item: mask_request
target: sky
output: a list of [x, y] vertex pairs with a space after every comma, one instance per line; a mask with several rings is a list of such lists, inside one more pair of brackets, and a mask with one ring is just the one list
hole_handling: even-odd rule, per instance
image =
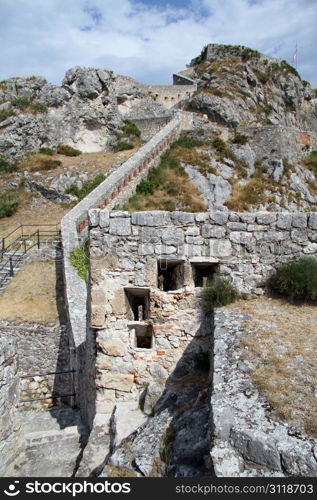
[[38, 75], [43, 76], [50, 82], [60, 85], [66, 71], [77, 65], [110, 69], [117, 73], [130, 76], [144, 83], [161, 84], [172, 84], [172, 73], [184, 69], [191, 59], [199, 54], [206, 43], [217, 43], [245, 45], [269, 55], [284, 59], [291, 63], [297, 46], [297, 68], [303, 78], [317, 86], [317, 0], [93, 0], [0, 0], [0, 80], [15, 76], [25, 76]]

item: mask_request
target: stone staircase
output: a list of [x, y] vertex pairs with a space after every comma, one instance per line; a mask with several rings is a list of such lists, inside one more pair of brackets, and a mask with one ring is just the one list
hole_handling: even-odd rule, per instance
[[25, 256], [27, 254], [20, 252], [5, 252], [0, 263], [0, 293], [5, 289], [7, 285], [11, 280], [13, 276], [11, 274], [11, 269], [10, 258], [12, 263], [12, 268], [14, 272], [14, 275], [19, 271], [22, 266], [24, 262]]
[[29, 411], [22, 411], [24, 425], [26, 446], [24, 454], [20, 458], [19, 462], [15, 466], [16, 476], [25, 477], [72, 477], [76, 469], [81, 456], [82, 448], [87, 439], [88, 431], [86, 427], [81, 423], [79, 411], [69, 408], [57, 408], [50, 411], [43, 411], [39, 410]]

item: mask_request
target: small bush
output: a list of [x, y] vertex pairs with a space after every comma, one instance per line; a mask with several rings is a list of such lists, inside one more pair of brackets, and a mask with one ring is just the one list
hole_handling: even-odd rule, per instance
[[205, 287], [202, 294], [201, 307], [203, 312], [207, 314], [212, 312], [215, 307], [220, 307], [229, 304], [233, 302], [239, 298], [239, 294], [237, 290], [233, 287], [229, 281], [221, 277], [215, 276], [206, 288]]
[[240, 145], [244, 145], [248, 142], [248, 138], [249, 139], [247, 135], [239, 133], [237, 133], [232, 140], [232, 143]]
[[134, 135], [134, 136], [139, 138], [141, 136], [141, 132], [137, 126], [132, 122], [129, 120], [124, 120], [124, 124], [122, 127], [122, 131], [127, 135]]
[[88, 276], [88, 270], [89, 262], [87, 244], [86, 242], [81, 245], [73, 250], [70, 254], [70, 262], [72, 266], [76, 269], [79, 276], [81, 278], [86, 281]]
[[31, 110], [35, 113], [46, 113], [48, 110], [47, 106], [43, 104], [39, 103], [35, 103], [31, 105]]
[[13, 106], [18, 108], [22, 110], [26, 108], [30, 105], [30, 101], [28, 98], [24, 97], [18, 97], [12, 100], [12, 104]]
[[94, 179], [90, 180], [84, 182], [81, 188], [78, 187], [77, 184], [73, 183], [66, 189], [65, 193], [67, 194], [71, 194], [78, 197], [80, 201], [81, 200], [86, 197], [89, 193], [95, 189], [99, 184], [105, 180], [105, 176], [102, 174], [98, 174]]
[[155, 187], [153, 183], [147, 180], [143, 180], [137, 185], [136, 190], [137, 193], [149, 194], [153, 194]]
[[267, 104], [263, 107], [263, 111], [267, 116], [270, 115], [273, 111], [273, 106], [271, 104]]
[[43, 147], [39, 149], [39, 153], [44, 154], [51, 156], [54, 154], [54, 150], [48, 147]]
[[187, 135], [183, 135], [185, 136], [182, 136], [173, 143], [172, 148], [172, 149], [176, 147], [182, 147], [190, 149], [201, 146], [203, 145], [203, 141], [197, 139], [189, 136]]
[[60, 154], [67, 156], [71, 156], [71, 157], [75, 156], [79, 156], [81, 153], [81, 151], [70, 146], [66, 145], [59, 145], [57, 149], [57, 153]]
[[17, 197], [14, 193], [6, 192], [5, 192], [0, 194], [0, 218], [12, 216], [17, 210], [18, 206], [18, 201]]
[[224, 141], [221, 138], [217, 137], [213, 139], [211, 145], [220, 153], [224, 152], [226, 149], [226, 145]]
[[12, 162], [7, 159], [2, 155], [0, 155], [0, 172], [13, 172], [18, 170], [18, 166], [16, 162]]
[[116, 152], [133, 149], [134, 147], [134, 145], [128, 142], [124, 141], [118, 141], [113, 147], [114, 152]]
[[258, 79], [261, 84], [265, 85], [269, 80], [271, 76], [269, 72], [259, 72], [257, 73]]
[[304, 162], [307, 167], [316, 174], [317, 174], [317, 151], [312, 151], [309, 156]]
[[268, 284], [270, 288], [276, 291], [284, 296], [306, 301], [317, 301], [317, 259], [313, 257], [303, 257], [296, 260], [282, 264], [278, 267], [274, 276], [269, 279]]

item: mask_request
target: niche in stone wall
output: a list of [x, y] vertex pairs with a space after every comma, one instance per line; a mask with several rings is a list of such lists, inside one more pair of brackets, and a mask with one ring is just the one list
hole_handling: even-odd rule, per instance
[[194, 286], [197, 287], [203, 287], [207, 286], [208, 282], [212, 279], [217, 269], [217, 264], [213, 263], [205, 262], [194, 262], [196, 263], [191, 263], [192, 267], [193, 278]]
[[127, 316], [128, 320], [135, 321], [142, 321], [149, 318], [150, 311], [149, 288], [142, 288], [130, 287], [125, 289], [127, 308]]
[[162, 258], [158, 260], [158, 288], [163, 291], [177, 290], [182, 288], [184, 285], [184, 264], [183, 260], [172, 258]]
[[154, 347], [153, 327], [151, 324], [143, 323], [135, 324], [133, 326], [134, 333], [132, 343], [133, 341], [133, 347], [135, 348], [150, 349]]

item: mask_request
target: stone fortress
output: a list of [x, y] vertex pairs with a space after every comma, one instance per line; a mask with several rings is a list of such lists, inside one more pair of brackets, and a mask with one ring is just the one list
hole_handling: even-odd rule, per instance
[[[144, 118], [143, 136], [148, 140], [135, 155], [110, 173], [106, 179], [63, 218], [61, 225], [65, 298], [68, 318], [68, 366], [73, 372], [72, 384], [74, 395], [71, 403], [79, 408], [81, 421], [88, 432], [76, 469], [77, 476], [102, 473], [108, 455], [114, 467], [131, 468], [138, 475], [150, 477], [163, 439], [172, 417], [167, 415], [169, 388], [177, 386], [177, 379], [190, 374], [195, 361], [207, 353], [211, 360], [210, 391], [204, 386], [195, 398], [205, 400], [200, 417], [205, 426], [204, 451], [209, 447], [211, 461], [197, 468], [188, 466], [176, 472], [181, 475], [193, 475], [213, 469], [217, 475], [247, 476], [252, 462], [260, 473], [251, 468], [250, 475], [317, 475], [316, 441], [288, 435], [282, 424], [274, 423], [263, 424], [266, 418], [261, 408], [263, 401], [258, 393], [252, 402], [257, 416], [251, 424], [243, 415], [251, 402], [241, 394], [239, 384], [232, 390], [232, 402], [239, 396], [244, 400], [234, 409], [224, 405], [228, 365], [218, 369], [229, 348], [222, 331], [235, 327], [237, 319], [228, 312], [217, 310], [212, 318], [201, 314], [199, 307], [199, 295], [206, 279], [213, 273], [227, 277], [240, 292], [262, 295], [266, 278], [270, 276], [278, 263], [304, 255], [315, 255], [317, 251], [317, 214], [313, 212], [232, 212], [216, 206], [203, 213], [173, 212], [159, 211], [130, 213], [116, 208], [128, 201], [138, 184], [159, 161], [160, 157], [181, 134], [192, 129], [195, 120], [194, 113], [175, 109], [171, 118], [151, 126]], [[21, 418], [16, 408], [19, 391], [17, 359], [20, 355], [12, 339], [0, 338], [4, 345], [0, 379], [4, 381], [1, 391], [3, 432], [1, 436], [2, 475], [14, 475], [14, 465], [25, 448]], [[316, 132], [289, 127], [288, 141], [280, 140], [286, 127], [272, 125], [268, 127], [241, 127], [241, 131], [251, 135], [259, 159], [264, 156], [268, 143], [275, 141], [276, 156], [282, 158], [290, 154], [295, 162], [299, 158], [304, 145], [316, 148]], [[187, 70], [174, 76], [174, 86], [150, 86], [149, 91], [167, 110], [193, 94], [198, 87]], [[89, 281], [86, 285], [69, 262], [70, 252], [88, 237], [89, 244]], [[144, 440], [150, 437], [151, 453], [145, 450]], [[130, 451], [123, 453], [124, 443], [129, 443]], [[233, 373], [238, 368], [232, 364]]]

